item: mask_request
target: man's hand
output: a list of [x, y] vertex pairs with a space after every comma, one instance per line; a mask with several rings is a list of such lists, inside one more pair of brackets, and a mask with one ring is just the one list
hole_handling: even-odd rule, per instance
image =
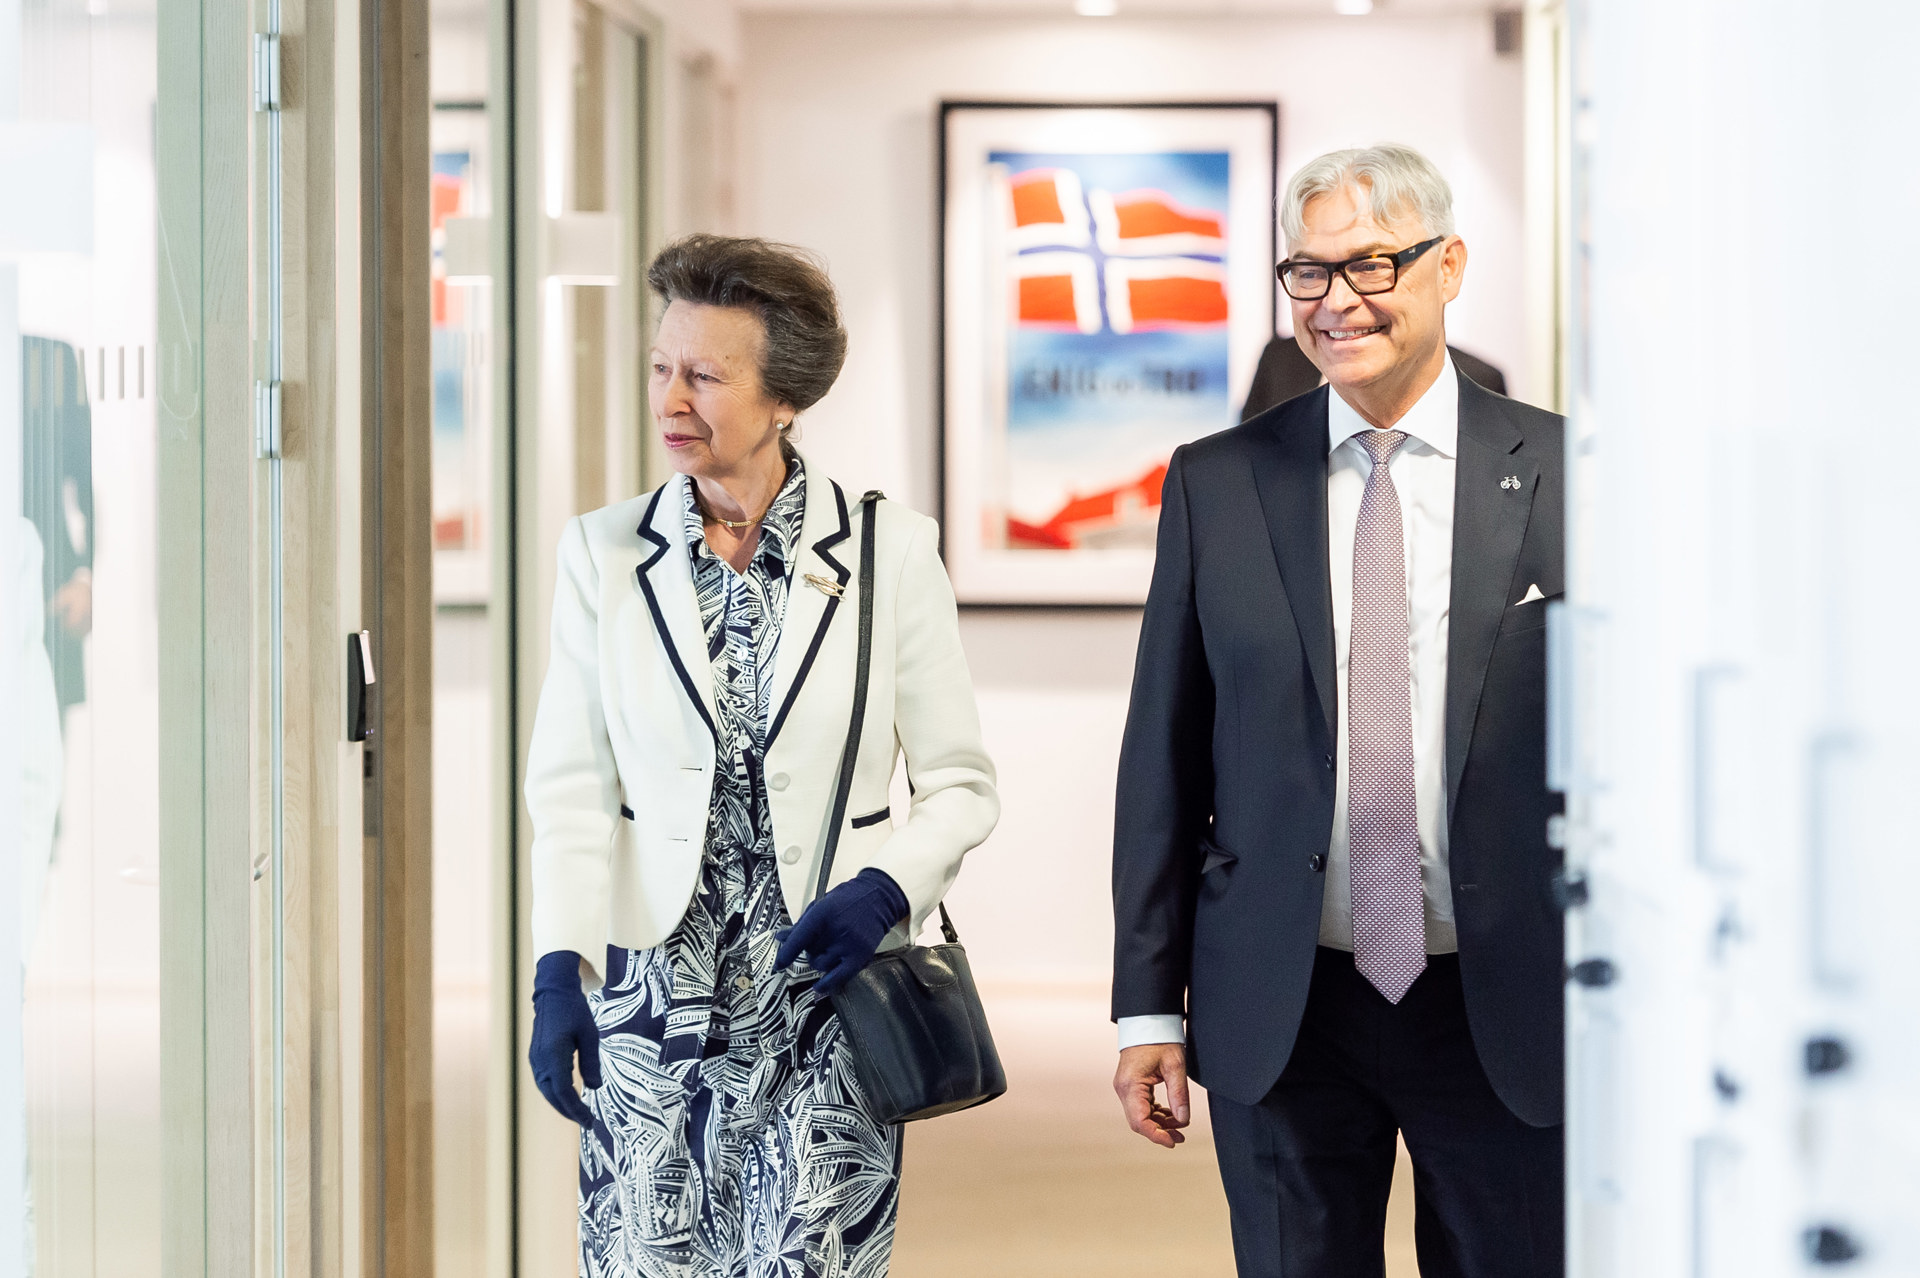
[[[1190, 1123], [1190, 1109], [1184, 1045], [1176, 1043], [1142, 1044], [1121, 1050], [1114, 1086], [1131, 1129], [1154, 1143], [1170, 1149], [1185, 1141], [1182, 1129]], [[1155, 1101], [1155, 1086], [1165, 1084], [1167, 1104], [1163, 1105]]]

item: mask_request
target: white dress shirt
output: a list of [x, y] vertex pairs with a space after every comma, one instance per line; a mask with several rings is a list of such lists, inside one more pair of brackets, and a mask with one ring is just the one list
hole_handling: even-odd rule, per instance
[[[1448, 864], [1444, 750], [1454, 497], [1458, 433], [1458, 381], [1450, 357], [1433, 385], [1392, 428], [1409, 436], [1388, 464], [1401, 506], [1409, 604], [1409, 667], [1418, 836], [1421, 854], [1427, 949], [1433, 955], [1457, 950]], [[1348, 833], [1348, 664], [1353, 594], [1353, 555], [1358, 513], [1372, 461], [1355, 436], [1374, 428], [1335, 391], [1328, 392], [1328, 523], [1338, 711], [1336, 791], [1319, 938], [1320, 945], [1351, 951], [1353, 939]], [[1184, 1041], [1183, 1016], [1147, 1015], [1119, 1019], [1119, 1046]]]

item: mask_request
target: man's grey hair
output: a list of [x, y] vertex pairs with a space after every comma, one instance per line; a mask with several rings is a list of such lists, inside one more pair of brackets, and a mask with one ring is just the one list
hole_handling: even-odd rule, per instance
[[1455, 234], [1450, 184], [1423, 154], [1396, 143], [1329, 152], [1305, 164], [1291, 177], [1282, 201], [1280, 219], [1289, 247], [1305, 237], [1304, 208], [1313, 199], [1344, 189], [1353, 189], [1362, 208], [1381, 221], [1411, 214], [1423, 225], [1429, 237]]

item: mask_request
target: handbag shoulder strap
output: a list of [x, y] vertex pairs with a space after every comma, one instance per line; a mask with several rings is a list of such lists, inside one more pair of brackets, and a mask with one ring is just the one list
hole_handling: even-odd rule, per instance
[[[869, 490], [861, 499], [862, 522], [859, 577], [859, 620], [856, 671], [850, 722], [813, 899], [817, 899], [826, 892], [848, 803], [866, 711], [871, 662], [876, 544], [877, 503], [885, 497], [880, 490]], [[957, 943], [959, 939], [943, 900], [939, 905], [942, 934], [948, 943]]]
[[860, 500], [862, 520], [858, 594], [858, 649], [850, 722], [814, 893], [814, 900], [826, 893], [849, 798], [866, 711], [871, 662], [876, 544], [877, 503], [885, 497], [880, 490], [869, 490]]

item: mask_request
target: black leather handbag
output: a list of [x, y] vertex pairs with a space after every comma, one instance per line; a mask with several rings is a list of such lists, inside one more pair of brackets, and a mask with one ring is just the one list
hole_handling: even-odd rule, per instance
[[[963, 947], [942, 902], [940, 912], [944, 945], [911, 945], [878, 954], [831, 999], [850, 1048], [857, 1077], [880, 1120], [890, 1124], [929, 1118], [980, 1105], [1003, 1094], [1008, 1086]], [[848, 803], [865, 713], [871, 662], [876, 504], [884, 495], [876, 490], [863, 495], [860, 561], [858, 654], [852, 713], [814, 898], [826, 891]]]

